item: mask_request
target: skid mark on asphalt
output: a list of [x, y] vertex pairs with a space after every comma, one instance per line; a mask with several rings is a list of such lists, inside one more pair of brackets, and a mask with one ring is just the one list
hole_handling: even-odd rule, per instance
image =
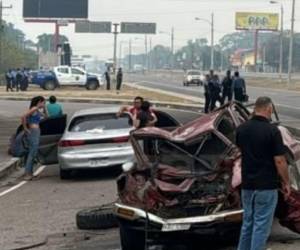
[[[27, 181], [23, 181], [18, 184], [0, 193], [0, 197], [2, 197], [18, 189], [27, 183], [29, 182]], [[46, 166], [42, 166], [40, 167], [34, 172], [34, 176], [38, 176], [40, 174], [45, 170]]]

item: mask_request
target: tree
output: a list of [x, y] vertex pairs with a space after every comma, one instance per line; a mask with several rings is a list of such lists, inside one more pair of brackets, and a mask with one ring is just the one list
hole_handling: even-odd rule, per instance
[[25, 35], [20, 29], [15, 29], [13, 24], [9, 23], [3, 22], [3, 28], [1, 36], [2, 52], [1, 61], [2, 63], [0, 71], [2, 73], [10, 68], [21, 68], [25, 67], [30, 68], [36, 68], [38, 63], [38, 59], [37, 52], [33, 50], [26, 46], [26, 44], [31, 44], [31, 48], [35, 44], [31, 41], [25, 39]]
[[[55, 44], [55, 37], [53, 34], [49, 34], [43, 33], [45, 34], [40, 35], [37, 37], [38, 41], [38, 43], [37, 43], [40, 49], [44, 52], [50, 52], [48, 51], [55, 52], [56, 50], [56, 48], [54, 48]], [[59, 43], [62, 44], [69, 41], [69, 40], [66, 36], [62, 35], [60, 35], [59, 38]]]

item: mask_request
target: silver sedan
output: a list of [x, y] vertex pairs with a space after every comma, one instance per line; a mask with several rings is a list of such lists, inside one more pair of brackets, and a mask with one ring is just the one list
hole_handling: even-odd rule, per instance
[[58, 145], [58, 158], [60, 169], [61, 178], [66, 178], [70, 175], [70, 171], [75, 169], [98, 168], [112, 166], [121, 164], [133, 159], [133, 150], [129, 141], [129, 132], [133, 129], [131, 120], [129, 115], [125, 114], [118, 118], [115, 114], [119, 111], [117, 107], [112, 107], [110, 108], [99, 108], [84, 110], [75, 113], [68, 124], [64, 134]]

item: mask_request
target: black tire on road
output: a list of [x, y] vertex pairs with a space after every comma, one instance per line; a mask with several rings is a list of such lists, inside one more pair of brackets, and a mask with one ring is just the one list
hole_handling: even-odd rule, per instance
[[118, 227], [118, 222], [116, 217], [114, 213], [113, 206], [101, 206], [103, 207], [91, 208], [85, 209], [78, 212], [76, 216], [76, 222], [78, 229], [89, 230], [106, 229]]
[[145, 233], [141, 231], [134, 230], [124, 227], [121, 223], [120, 226], [120, 231], [121, 249], [124, 250], [143, 250], [145, 245]]
[[56, 87], [56, 83], [53, 81], [49, 81], [45, 82], [43, 89], [44, 88], [46, 90], [50, 91], [55, 90], [57, 86]]
[[70, 170], [66, 170], [60, 169], [60, 178], [63, 180], [67, 180], [71, 178], [72, 171]]
[[87, 81], [86, 88], [88, 90], [97, 90], [99, 88], [99, 84], [96, 80], [92, 80], [88, 82]]

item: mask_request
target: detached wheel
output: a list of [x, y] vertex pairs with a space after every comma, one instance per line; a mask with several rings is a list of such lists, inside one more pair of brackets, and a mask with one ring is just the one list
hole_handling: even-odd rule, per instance
[[114, 209], [112, 205], [105, 205], [105, 206], [94, 208], [90, 208], [79, 211], [76, 216], [76, 222], [77, 226], [79, 229], [88, 230], [107, 229], [111, 228], [118, 227], [118, 222], [114, 213]]
[[120, 225], [120, 231], [121, 249], [124, 250], [143, 250], [145, 245], [145, 234], [146, 233], [135, 230], [130, 229], [125, 227], [121, 224]]
[[86, 89], [89, 90], [97, 90], [99, 87], [99, 83], [96, 81], [89, 81], [86, 85]]
[[71, 175], [72, 171], [70, 170], [66, 170], [60, 169], [60, 178], [63, 180], [67, 180], [71, 178]]
[[53, 81], [47, 81], [44, 85], [44, 87], [43, 87], [45, 90], [52, 91], [56, 89], [56, 83]]

